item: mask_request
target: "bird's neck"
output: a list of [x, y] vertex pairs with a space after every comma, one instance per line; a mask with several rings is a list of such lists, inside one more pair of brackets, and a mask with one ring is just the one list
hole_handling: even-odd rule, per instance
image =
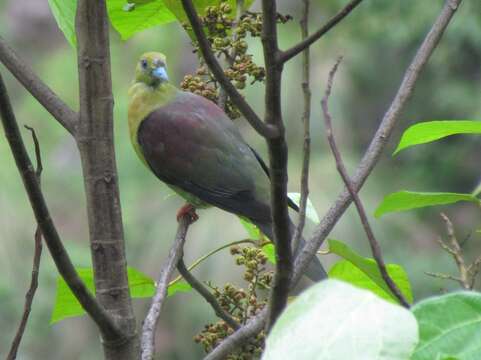
[[156, 109], [165, 105], [171, 101], [179, 91], [177, 88], [169, 83], [164, 83], [154, 87], [148, 85], [142, 82], [134, 82], [128, 92], [129, 99], [128, 118], [129, 128], [131, 140], [137, 153], [139, 153], [137, 138], [137, 132], [142, 120], [146, 118], [150, 113]]
[[161, 83], [156, 86], [150, 86], [142, 82], [134, 82], [129, 89], [128, 93], [130, 101], [137, 100], [141, 100], [145, 105], [150, 104], [161, 106], [170, 101], [173, 97], [179, 91], [176, 87], [169, 83]]

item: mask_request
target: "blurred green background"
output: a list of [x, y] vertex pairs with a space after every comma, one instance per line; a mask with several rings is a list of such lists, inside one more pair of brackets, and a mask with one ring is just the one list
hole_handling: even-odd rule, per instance
[[[319, 103], [324, 90], [328, 71], [339, 54], [345, 58], [338, 75], [331, 100], [336, 136], [350, 170], [354, 169], [389, 104], [416, 49], [443, 4], [443, 0], [415, 1], [366, 0], [350, 17], [312, 48], [312, 127], [311, 198], [321, 217], [343, 187], [325, 141]], [[395, 158], [390, 156], [403, 129], [414, 122], [439, 119], [481, 119], [481, 1], [464, 2], [426, 70], [380, 163], [364, 187], [362, 197], [370, 215], [385, 194], [398, 190], [469, 192], [479, 183], [481, 140], [473, 136], [454, 137], [405, 151]], [[123, 43], [113, 30], [111, 38], [113, 85], [115, 100], [115, 134], [128, 263], [155, 278], [173, 239], [176, 227], [175, 214], [182, 201], [151, 175], [137, 159], [131, 147], [126, 124], [127, 92], [135, 63], [142, 52], [158, 49], [167, 55], [172, 82], [178, 84], [186, 73], [194, 72], [197, 62], [188, 38], [177, 23], [148, 30]], [[83, 184], [79, 158], [74, 141], [0, 64], [0, 70], [6, 79], [19, 123], [35, 127], [40, 140], [44, 165], [42, 184], [53, 218], [76, 266], [90, 266]], [[460, 239], [464, 239], [468, 260], [481, 252], [480, 235], [473, 232], [480, 224], [479, 210], [468, 204], [389, 215], [372, 221], [373, 228], [383, 247], [386, 261], [402, 264], [410, 275], [416, 300], [458, 288], [456, 284], [428, 277], [424, 271], [456, 273], [453, 261], [437, 247], [435, 238], [445, 233], [438, 213], [443, 210], [452, 218]], [[3, 135], [0, 139], [0, 318], [0, 357], [5, 355], [20, 318], [31, 269], [35, 223], [22, 184]], [[0, 33], [68, 104], [77, 109], [77, 75], [75, 51], [69, 46], [56, 26], [46, 0], [0, 0]], [[87, 317], [71, 319], [49, 326], [57, 272], [46, 249], [42, 258], [39, 287], [26, 333], [19, 352], [19, 359], [100, 359], [101, 351], [96, 330]], [[157, 343], [161, 359], [197, 359], [203, 351], [190, 339], [215, 317], [209, 306], [194, 293], [178, 294], [167, 302], [160, 321]], [[298, 191], [302, 143], [300, 69], [300, 58], [286, 65], [283, 91], [285, 116], [290, 152], [289, 191]], [[188, 262], [224, 243], [245, 238], [246, 234], [235, 217], [216, 209], [200, 212], [201, 217], [189, 233], [186, 257]], [[197, 277], [220, 284], [228, 281], [242, 284], [233, 259], [225, 252], [213, 257], [196, 270]], [[363, 254], [369, 256], [367, 242], [355, 212], [350, 208], [330, 236], [349, 243]], [[280, 45], [285, 48], [299, 40], [300, 1], [279, 1], [281, 12], [293, 15], [295, 20], [280, 28]], [[312, 1], [311, 29], [315, 29], [347, 1]], [[237, 122], [249, 143], [266, 156], [265, 143], [240, 118]], [[247, 98], [259, 113], [263, 114], [262, 85], [257, 85], [247, 90]], [[134, 300], [138, 321], [145, 315], [149, 300]], [[261, 59], [260, 45], [256, 39], [249, 46], [257, 59]], [[29, 132], [23, 131], [25, 140], [32, 150]], [[324, 262], [330, 265], [336, 258], [326, 255]], [[308, 224], [306, 234], [314, 228]]]

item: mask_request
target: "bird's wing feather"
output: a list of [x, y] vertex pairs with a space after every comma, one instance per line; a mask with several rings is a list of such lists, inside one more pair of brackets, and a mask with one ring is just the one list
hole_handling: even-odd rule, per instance
[[156, 175], [162, 180], [194, 195], [204, 201], [213, 205], [257, 221], [266, 221], [270, 220], [268, 179], [256, 158], [235, 127], [220, 108], [202, 97], [190, 93], [181, 92], [168, 104], [153, 111], [142, 121], [138, 131], [138, 141], [146, 161]]
[[[260, 165], [264, 171], [266, 175], [270, 178], [270, 176], [269, 169], [267, 165], [260, 155], [257, 152], [257, 151], [250, 146], [249, 145], [250, 150], [251, 150], [258, 161]], [[288, 206], [292, 209], [297, 212], [299, 212], [299, 206], [293, 202], [289, 197], [288, 199]]]

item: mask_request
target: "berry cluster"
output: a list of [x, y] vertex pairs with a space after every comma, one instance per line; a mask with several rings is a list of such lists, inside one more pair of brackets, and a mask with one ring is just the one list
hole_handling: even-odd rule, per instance
[[[233, 246], [230, 250], [231, 254], [235, 257], [236, 264], [245, 268], [243, 276], [248, 285], [247, 290], [242, 289], [228, 283], [222, 288], [215, 286], [210, 283], [207, 284], [211, 289], [220, 306], [227, 312], [240, 324], [244, 324], [251, 318], [259, 313], [265, 306], [267, 302], [267, 292], [263, 290], [269, 289], [272, 281], [273, 272], [266, 270], [267, 257], [261, 249], [254, 247], [247, 247]], [[194, 337], [194, 341], [201, 344], [206, 352], [210, 352], [224, 339], [235, 331], [230, 326], [223, 321], [219, 321], [214, 324], [208, 324], [199, 334]], [[265, 335], [262, 331], [261, 333], [247, 344], [231, 355], [226, 359], [233, 360], [243, 360], [260, 358], [264, 345]]]
[[[262, 30], [262, 14], [246, 11], [236, 22], [232, 6], [225, 0], [214, 6], [208, 6], [200, 20], [212, 49], [218, 58], [224, 58], [226, 66], [224, 72], [238, 90], [245, 89], [248, 79], [250, 84], [264, 81], [265, 75], [265, 69], [254, 62], [252, 54], [248, 54], [248, 44], [246, 40], [247, 36], [254, 37], [259, 37]], [[203, 96], [223, 107], [225, 111], [231, 119], [239, 118], [240, 113], [230, 100], [223, 95], [218, 84], [199, 56], [201, 64], [195, 75], [186, 75], [181, 83], [181, 88]], [[284, 16], [279, 14], [277, 18], [279, 23], [284, 23], [292, 18], [288, 15]], [[194, 51], [199, 54], [198, 42], [193, 41]], [[183, 27], [190, 32], [191, 28], [184, 22]]]
[[255, 295], [256, 288], [264, 289], [268, 289], [272, 280], [272, 272], [265, 272], [265, 265], [267, 261], [267, 257], [261, 248], [253, 247], [247, 247], [233, 246], [231, 249], [231, 254], [236, 256], [236, 264], [240, 266], [245, 266], [246, 270], [243, 277], [249, 284], [249, 291]]
[[218, 98], [218, 93], [216, 88], [212, 86], [207, 82], [202, 79], [200, 71], [204, 72], [203, 71], [204, 67], [202, 67], [197, 70], [197, 74], [194, 76], [189, 74], [185, 76], [180, 85], [183, 90], [191, 92], [204, 97], [216, 103]]

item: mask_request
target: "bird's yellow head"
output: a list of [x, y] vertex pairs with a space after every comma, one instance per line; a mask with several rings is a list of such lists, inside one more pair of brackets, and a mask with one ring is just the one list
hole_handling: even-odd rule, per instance
[[142, 55], [139, 60], [136, 67], [135, 76], [135, 82], [139, 82], [144, 83], [149, 86], [156, 88], [163, 84], [168, 82], [168, 77], [166, 67], [166, 60], [165, 56], [161, 53], [155, 52], [147, 52]]

